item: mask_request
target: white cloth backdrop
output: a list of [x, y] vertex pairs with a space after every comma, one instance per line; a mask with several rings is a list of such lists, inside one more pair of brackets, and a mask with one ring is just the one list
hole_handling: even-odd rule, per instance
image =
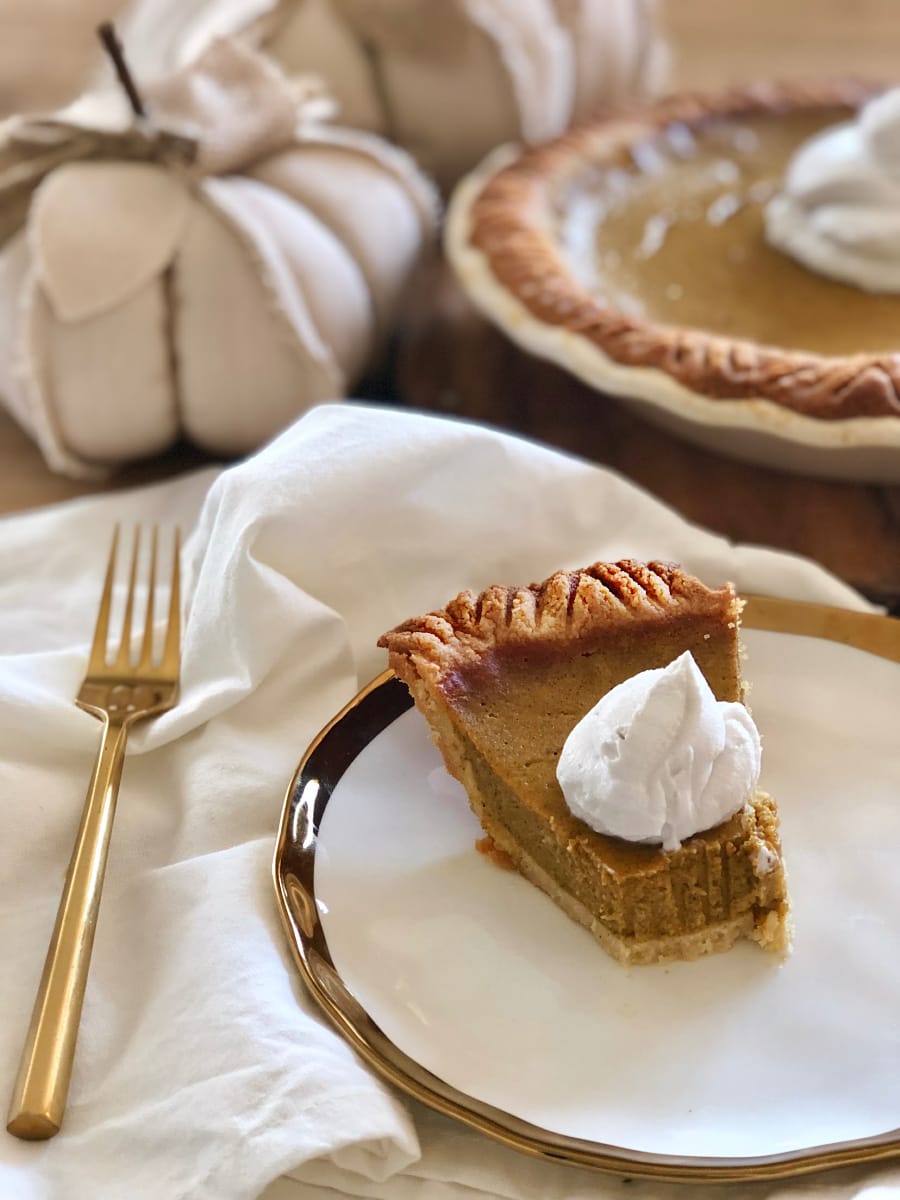
[[[113, 521], [179, 521], [189, 534], [185, 555], [187, 616], [181, 705], [135, 736], [125, 773], [66, 1123], [56, 1140], [29, 1145], [0, 1134], [0, 1198], [25, 1200], [255, 1200], [303, 1200], [343, 1194], [415, 1200], [492, 1196], [557, 1200], [622, 1195], [622, 1182], [527, 1159], [402, 1100], [371, 1077], [308, 1003], [289, 962], [269, 882], [273, 841], [286, 784], [309, 738], [385, 661], [374, 643], [382, 630], [471, 586], [540, 579], [555, 568], [622, 556], [675, 558], [710, 582], [730, 577], [742, 588], [859, 607], [855, 593], [806, 561], [766, 550], [736, 546], [695, 528], [618, 476], [517, 439], [466, 424], [349, 404], [318, 408], [249, 462], [221, 473], [209, 470], [146, 490], [85, 500], [0, 521], [0, 786], [4, 802], [0, 853], [0, 1083], [12, 1081], [96, 744], [97, 724], [72, 703], [84, 666]], [[804, 1184], [730, 1190], [758, 1197], [804, 1192], [882, 1200], [900, 1192], [900, 1171], [875, 1175], [852, 1171]], [[634, 1182], [632, 1198], [687, 1193]]]

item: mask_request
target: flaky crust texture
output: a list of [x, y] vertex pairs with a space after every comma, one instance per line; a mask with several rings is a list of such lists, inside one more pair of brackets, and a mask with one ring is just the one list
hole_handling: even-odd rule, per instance
[[525, 587], [494, 585], [477, 594], [464, 590], [443, 609], [407, 621], [381, 636], [377, 645], [388, 649], [390, 665], [407, 684], [413, 684], [417, 677], [437, 685], [442, 676], [464, 665], [477, 662], [488, 650], [538, 641], [572, 648], [601, 630], [629, 629], [642, 620], [659, 625], [685, 615], [716, 616], [738, 623], [741, 606], [731, 583], [713, 590], [672, 563], [622, 560], [614, 563], [597, 562], [580, 570], [555, 573], [543, 582]]
[[558, 189], [588, 164], [603, 165], [675, 121], [696, 129], [713, 118], [746, 116], [834, 106], [856, 109], [877, 90], [870, 84], [846, 81], [820, 85], [767, 85], [734, 90], [715, 96], [679, 95], [645, 108], [602, 116], [548, 144], [528, 150], [488, 180], [471, 207], [469, 239], [486, 258], [495, 279], [541, 322], [565, 328], [593, 343], [618, 364], [659, 370], [699, 394], [715, 399], [763, 398], [806, 416], [832, 421], [865, 416], [900, 416], [900, 355], [824, 356], [710, 334], [699, 330], [655, 324], [605, 306], [578, 282], [549, 231], [546, 217]]

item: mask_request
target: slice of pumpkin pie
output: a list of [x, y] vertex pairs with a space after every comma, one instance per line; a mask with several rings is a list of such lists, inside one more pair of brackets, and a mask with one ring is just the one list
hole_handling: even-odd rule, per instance
[[757, 788], [760, 739], [743, 702], [738, 635], [741, 604], [731, 584], [712, 590], [671, 564], [620, 561], [557, 574], [531, 587], [492, 586], [479, 595], [464, 591], [440, 611], [410, 619], [379, 639], [426, 719], [449, 772], [461, 782], [494, 851], [498, 851], [622, 962], [635, 964], [691, 958], [728, 948], [745, 936], [769, 950], [788, 949], [787, 896], [775, 801]]

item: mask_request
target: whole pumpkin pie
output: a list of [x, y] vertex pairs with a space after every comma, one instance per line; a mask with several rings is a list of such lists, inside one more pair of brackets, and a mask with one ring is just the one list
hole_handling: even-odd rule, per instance
[[[854, 117], [874, 89], [851, 82], [823, 85], [757, 86], [713, 96], [682, 95], [627, 112], [602, 115], [555, 141], [516, 153], [502, 151], [457, 189], [447, 223], [447, 252], [465, 289], [480, 308], [531, 351], [554, 359], [601, 390], [632, 398], [646, 414], [718, 449], [829, 474], [895, 477], [900, 457], [900, 295], [875, 295], [811, 270], [767, 242], [765, 208], [781, 188], [794, 153], [816, 133]], [[848, 465], [835, 451], [848, 451], [859, 459]], [[797, 446], [793, 458], [783, 443]]]
[[569, 733], [600, 698], [639, 672], [665, 666], [689, 650], [717, 700], [741, 701], [738, 631], [741, 604], [730, 584], [714, 590], [669, 564], [624, 561], [555, 574], [542, 583], [525, 588], [494, 586], [477, 595], [464, 591], [444, 609], [403, 623], [378, 641], [425, 717], [449, 772], [461, 782], [494, 852], [498, 852], [577, 921], [586, 926], [609, 953], [624, 963], [642, 963], [691, 958], [730, 947], [743, 936], [768, 949], [786, 950], [788, 905], [775, 801], [759, 789], [726, 821], [689, 837], [675, 851], [598, 833], [571, 811], [557, 781], [556, 766]]

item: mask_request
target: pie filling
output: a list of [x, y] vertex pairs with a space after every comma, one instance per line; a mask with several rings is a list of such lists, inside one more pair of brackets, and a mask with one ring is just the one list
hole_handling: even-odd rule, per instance
[[742, 699], [737, 633], [740, 605], [730, 587], [712, 591], [664, 564], [627, 564], [602, 564], [525, 589], [490, 589], [477, 598], [465, 592], [444, 610], [408, 622], [382, 637], [392, 665], [409, 687], [449, 770], [461, 783], [489, 841], [479, 847], [517, 870], [549, 895], [571, 917], [586, 926], [609, 953], [623, 962], [642, 963], [688, 958], [728, 948], [740, 937], [751, 937], [770, 950], [788, 947], [787, 898], [775, 802], [759, 789], [725, 822], [684, 839], [677, 851], [597, 833], [569, 809], [556, 777], [556, 765], [568, 734], [595, 703], [623, 680], [650, 668], [665, 666], [689, 649], [718, 700]]
[[678, 123], [622, 153], [615, 164], [587, 165], [556, 196], [557, 232], [571, 268], [590, 293], [621, 313], [663, 325], [700, 329], [716, 334], [826, 355], [894, 352], [900, 323], [900, 296], [873, 295], [811, 272], [766, 243], [763, 215], [765, 204], [780, 187], [787, 164], [796, 149], [813, 134], [853, 115], [846, 107], [712, 119], [697, 130]]
[[[781, 920], [785, 906], [783, 871], [758, 875], [755, 868], [761, 854], [779, 856], [777, 815], [773, 800], [760, 790], [732, 819], [693, 837], [676, 853], [597, 834], [569, 811], [555, 778], [556, 763], [567, 729], [576, 723], [596, 698], [583, 662], [587, 659], [610, 687], [628, 674], [612, 659], [625, 656], [620, 647], [618, 654], [598, 653], [581, 658], [575, 668], [564, 659], [531, 673], [526, 693], [508, 671], [501, 674], [504, 686], [466, 694], [454, 680], [453, 718], [433, 721], [436, 739], [451, 773], [462, 783], [485, 833], [524, 875], [554, 897], [569, 913], [585, 925], [595, 921], [609, 934], [600, 940], [621, 961], [639, 962], [695, 956], [679, 944], [688, 936], [721, 924], [720, 950], [742, 936], [753, 936], [771, 911]], [[739, 689], [728, 667], [718, 673], [726, 679], [722, 698], [736, 699]], [[721, 647], [705, 643], [707, 660], [721, 659]], [[712, 947], [700, 941], [695, 953], [704, 953]], [[554, 701], [566, 698], [563, 707], [552, 708]], [[478, 747], [486, 742], [490, 761]]]
[[[528, 847], [528, 856], [562, 892], [567, 892], [621, 940], [635, 942], [676, 937], [713, 924], [735, 920], [770, 902], [763, 883], [754, 876], [752, 856], [741, 852], [752, 844], [754, 849], [771, 842], [774, 820], [771, 798], [759, 791], [753, 801], [727, 822], [690, 840], [678, 851], [670, 854], [648, 846], [615, 847], [618, 853], [609, 854], [613, 840], [584, 828], [571, 838], [558, 836], [554, 821], [549, 823], [520, 804], [515, 792], [490, 769], [471, 744], [466, 745], [461, 762], [469, 764], [465, 781], [478, 801], [481, 825], [515, 862], [521, 862], [520, 847]], [[625, 856], [633, 859], [627, 869], [611, 866], [611, 857], [620, 863]]]

